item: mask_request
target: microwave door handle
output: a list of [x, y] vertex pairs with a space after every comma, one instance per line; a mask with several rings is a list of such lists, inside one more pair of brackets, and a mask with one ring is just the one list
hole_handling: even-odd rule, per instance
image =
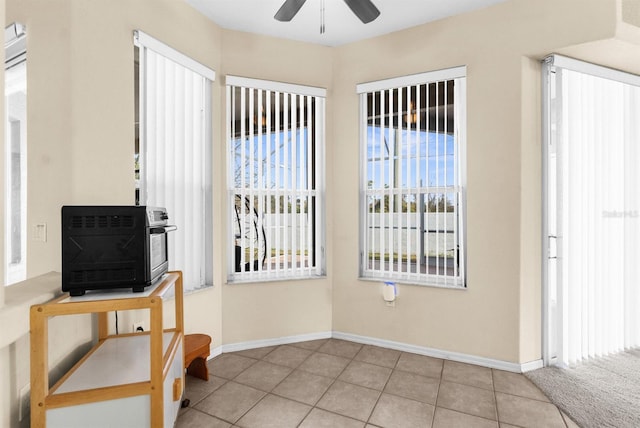
[[161, 234], [177, 230], [177, 226], [173, 225], [167, 225], [169, 226], [157, 227], [151, 227], [150, 230], [150, 234]]

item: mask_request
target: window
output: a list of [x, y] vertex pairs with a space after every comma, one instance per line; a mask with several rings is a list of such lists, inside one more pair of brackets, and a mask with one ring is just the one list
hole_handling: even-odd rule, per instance
[[228, 179], [229, 223], [229, 254], [228, 269], [230, 281], [251, 281], [316, 277], [324, 275], [324, 214], [323, 199], [324, 177], [324, 131], [325, 89], [315, 88], [227, 76], [227, 116], [229, 121], [227, 134], [229, 175]]
[[137, 104], [135, 167], [138, 186], [136, 190], [136, 204], [167, 207], [170, 223], [177, 225], [178, 230], [169, 234], [169, 269], [182, 271], [185, 291], [195, 290], [212, 284], [211, 160], [211, 85], [216, 73], [138, 30], [135, 34], [137, 65]]
[[4, 191], [5, 219], [4, 241], [5, 251], [5, 284], [9, 285], [26, 279], [26, 231], [27, 197], [26, 193], [27, 179], [26, 172], [27, 160], [26, 156], [27, 146], [27, 76], [26, 53], [26, 36], [25, 27], [15, 22], [5, 29], [5, 187]]
[[465, 67], [451, 69], [358, 85], [361, 107], [361, 260], [360, 274], [362, 278], [449, 287], [465, 287], [464, 209], [465, 163], [464, 149]]

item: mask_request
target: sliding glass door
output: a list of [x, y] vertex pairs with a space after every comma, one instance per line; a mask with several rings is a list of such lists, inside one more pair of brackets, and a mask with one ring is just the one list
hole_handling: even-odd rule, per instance
[[640, 228], [640, 77], [555, 55], [546, 59], [543, 74], [545, 89], [545, 132], [547, 139], [545, 146], [545, 255], [545, 363], [567, 366], [589, 359], [640, 346]]

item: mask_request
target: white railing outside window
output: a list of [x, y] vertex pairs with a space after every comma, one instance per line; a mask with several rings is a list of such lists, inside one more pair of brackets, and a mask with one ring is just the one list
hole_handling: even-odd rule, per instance
[[159, 206], [167, 208], [170, 223], [177, 225], [177, 230], [169, 235], [169, 270], [182, 270], [185, 292], [212, 285], [211, 150], [211, 83], [215, 78], [214, 72], [138, 30], [135, 34], [135, 43], [139, 50], [139, 141], [137, 145], [137, 164], [139, 185], [137, 202], [141, 205]]
[[361, 277], [425, 285], [465, 287], [464, 191], [465, 163], [464, 151], [465, 67], [457, 68], [358, 85], [361, 114]]
[[228, 159], [229, 243], [228, 280], [234, 282], [305, 278], [324, 276], [324, 131], [325, 89], [315, 88], [227, 76], [227, 131]]

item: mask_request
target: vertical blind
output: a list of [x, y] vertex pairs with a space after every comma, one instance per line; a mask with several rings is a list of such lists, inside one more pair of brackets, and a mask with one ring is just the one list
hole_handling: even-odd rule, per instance
[[463, 192], [464, 174], [464, 158], [463, 123], [465, 67], [358, 85], [361, 101], [362, 192], [361, 275], [366, 277], [442, 286], [464, 286]]
[[546, 60], [549, 83], [550, 142], [548, 161], [548, 186], [555, 188], [548, 193], [553, 199], [548, 202], [548, 231], [552, 241], [557, 239], [557, 260], [549, 271], [555, 296], [549, 296], [557, 301], [557, 318], [553, 326], [558, 342], [556, 347], [558, 362], [563, 365], [571, 365], [586, 359], [640, 346], [640, 229], [640, 129], [640, 78], [572, 60], [556, 56]]
[[140, 48], [140, 98], [140, 204], [167, 207], [170, 223], [177, 225], [178, 229], [169, 235], [169, 269], [182, 270], [185, 289], [192, 290], [211, 284], [211, 261], [210, 246], [211, 236], [210, 213], [210, 148], [211, 134], [210, 85], [215, 76], [210, 70], [141, 32], [136, 32], [136, 43]]
[[229, 279], [235, 281], [245, 281], [318, 276], [324, 274], [323, 235], [323, 194], [324, 106], [325, 91], [321, 89], [231, 76], [227, 76], [229, 179], [230, 234], [230, 241]]

